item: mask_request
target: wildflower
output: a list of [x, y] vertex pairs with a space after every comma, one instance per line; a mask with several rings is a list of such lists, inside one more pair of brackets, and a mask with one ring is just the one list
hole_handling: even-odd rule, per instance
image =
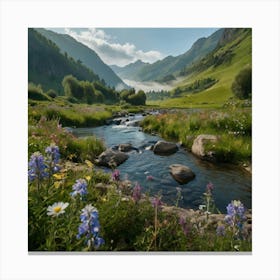
[[87, 184], [86, 180], [82, 179], [78, 179], [75, 184], [74, 184], [72, 188], [73, 190], [74, 191], [70, 193], [72, 197], [74, 197], [79, 194], [81, 197], [87, 195], [88, 191], [87, 188]]
[[132, 197], [135, 202], [138, 202], [141, 198], [141, 187], [137, 182], [134, 188], [133, 187], [133, 192]]
[[45, 164], [45, 160], [42, 154], [38, 152], [34, 152], [36, 153], [33, 153], [30, 159], [29, 164], [28, 176], [30, 181], [32, 181], [36, 179], [40, 180], [48, 176], [48, 172], [46, 172], [47, 165]]
[[154, 179], [155, 178], [151, 175], [147, 175], [149, 176], [146, 176], [146, 179], [149, 181], [153, 181]]
[[52, 173], [56, 173], [60, 171], [60, 166], [58, 165], [60, 157], [59, 148], [59, 147], [52, 143], [52, 144], [45, 149], [46, 155], [47, 153], [49, 168]]
[[154, 208], [158, 207], [164, 204], [162, 203], [161, 198], [162, 197], [157, 196], [158, 197], [154, 197], [152, 200], [152, 204]]
[[51, 161], [55, 164], [57, 164], [58, 163], [60, 158], [59, 147], [52, 143], [52, 144], [45, 149], [46, 154], [51, 158]]
[[236, 216], [242, 220], [246, 219], [245, 214], [245, 208], [243, 204], [240, 201], [234, 200], [226, 207], [227, 211], [227, 215], [232, 217]]
[[216, 232], [217, 236], [225, 236], [225, 227], [223, 225], [219, 225], [216, 230]]
[[119, 181], [120, 179], [120, 171], [116, 169], [116, 171], [115, 169], [113, 173], [112, 174], [112, 179], [115, 181]]
[[214, 187], [214, 186], [210, 181], [206, 186], [207, 193], [211, 193], [213, 191]]
[[79, 240], [83, 235], [86, 236], [86, 241], [87, 245], [91, 248], [93, 247], [97, 248], [104, 244], [104, 240], [99, 235], [100, 227], [99, 220], [98, 211], [95, 207], [90, 204], [84, 207], [81, 211], [80, 219], [82, 223], [79, 225], [77, 237]]
[[243, 224], [246, 219], [245, 212], [245, 208], [243, 204], [238, 200], [234, 200], [226, 207], [227, 211], [227, 215], [225, 217], [225, 221], [232, 229], [235, 232], [235, 236], [238, 238], [244, 238], [243, 225]]
[[184, 217], [180, 216], [179, 223], [180, 224], [185, 235], [187, 235], [189, 231], [188, 227], [187, 226], [186, 221]]
[[57, 202], [52, 205], [53, 206], [48, 206], [47, 211], [47, 215], [57, 217], [55, 216], [59, 216], [61, 214], [65, 213], [65, 209], [68, 207], [69, 203]]

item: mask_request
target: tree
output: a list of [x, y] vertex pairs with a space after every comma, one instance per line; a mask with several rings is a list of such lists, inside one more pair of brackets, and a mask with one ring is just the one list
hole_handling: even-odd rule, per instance
[[240, 99], [246, 99], [251, 98], [252, 90], [252, 71], [251, 67], [247, 67], [239, 72], [239, 73], [235, 78], [234, 82], [232, 84], [232, 90], [236, 97]]
[[73, 76], [72, 75], [68, 75], [66, 76], [65, 76], [62, 82], [62, 87], [63, 85], [65, 95], [70, 97], [74, 97], [78, 99], [79, 100], [83, 100], [84, 96], [84, 90], [82, 86], [78, 80]]
[[144, 92], [145, 91], [140, 90], [137, 94], [133, 94], [129, 95], [127, 102], [133, 105], [145, 105], [146, 100], [146, 96]]

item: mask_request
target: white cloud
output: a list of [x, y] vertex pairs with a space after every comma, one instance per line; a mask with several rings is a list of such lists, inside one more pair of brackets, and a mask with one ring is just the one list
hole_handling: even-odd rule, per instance
[[66, 33], [95, 51], [106, 64], [111, 65], [116, 64], [114, 65], [123, 66], [139, 59], [145, 62], [153, 63], [158, 60], [163, 58], [163, 55], [159, 52], [155, 50], [148, 51], [146, 52], [142, 50], [137, 49], [135, 45], [128, 42], [124, 44], [114, 43], [112, 37], [108, 35], [101, 29], [90, 28], [84, 31], [78, 32], [72, 29], [66, 28], [65, 31]]
[[162, 84], [155, 82], [142, 82], [125, 79], [122, 80], [128, 85], [134, 88], [135, 88], [136, 91], [141, 90], [145, 91], [146, 92], [154, 90], [155, 91], [168, 90], [172, 89], [172, 85]]

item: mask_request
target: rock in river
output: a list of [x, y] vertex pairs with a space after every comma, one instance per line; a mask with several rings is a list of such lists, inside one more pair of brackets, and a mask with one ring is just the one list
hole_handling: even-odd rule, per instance
[[160, 141], [158, 141], [154, 146], [153, 151], [155, 154], [162, 155], [170, 155], [178, 151], [178, 148], [176, 144], [175, 143]]
[[128, 152], [132, 150], [133, 148], [131, 144], [129, 143], [125, 144], [121, 144], [118, 146], [118, 150], [122, 152]]
[[108, 149], [101, 154], [100, 154], [96, 162], [99, 165], [109, 167], [113, 166], [117, 166], [119, 165], [128, 159], [128, 155], [124, 153], [119, 151], [115, 151], [111, 149]]
[[195, 178], [195, 174], [193, 172], [189, 167], [179, 164], [174, 164], [169, 166], [170, 170], [170, 173], [172, 176], [178, 183], [183, 184], [187, 183]]
[[205, 148], [204, 146], [205, 144], [210, 142], [213, 143], [217, 142], [218, 138], [218, 137], [214, 135], [210, 135], [202, 134], [196, 137], [193, 143], [191, 151], [194, 154], [202, 159], [210, 160], [214, 160], [214, 153], [213, 151], [205, 152]]

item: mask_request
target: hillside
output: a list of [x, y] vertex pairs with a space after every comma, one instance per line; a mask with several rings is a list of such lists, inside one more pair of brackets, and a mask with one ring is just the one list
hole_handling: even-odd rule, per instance
[[181, 55], [175, 57], [173, 56], [169, 56], [152, 64], [146, 64], [137, 62], [133, 65], [128, 65], [119, 69], [114, 68], [116, 72], [120, 77], [133, 80], [144, 81], [160, 81], [164, 80], [166, 76], [173, 74], [180, 70], [184, 67], [196, 61], [208, 53], [215, 49], [218, 43], [223, 32], [223, 29], [219, 29], [207, 38], [201, 38], [196, 41], [189, 50]]
[[[182, 107], [218, 107], [224, 104], [232, 95], [231, 86], [235, 77], [243, 68], [252, 64], [252, 33], [251, 29], [240, 29], [225, 29], [215, 49], [210, 53], [198, 61], [181, 70], [180, 73], [180, 81], [177, 86], [172, 92], [175, 96], [178, 95], [181, 97], [169, 99], [159, 103], [163, 106]], [[187, 89], [194, 85], [206, 80], [215, 81], [210, 87], [192, 93], [189, 93]]]
[[52, 31], [41, 28], [35, 29], [47, 38], [55, 43], [61, 50], [64, 54], [66, 52], [67, 54], [77, 60], [80, 60], [81, 62], [95, 73], [99, 75], [99, 77], [105, 81], [108, 86], [122, 88], [127, 88], [127, 86], [115, 73], [108, 65], [106, 65], [94, 51], [76, 40], [70, 36], [66, 34], [59, 34]]
[[29, 27], [28, 32], [28, 82], [32, 82], [35, 84], [40, 84], [44, 90], [52, 89], [56, 90], [58, 94], [63, 94], [63, 89], [61, 83], [64, 76], [71, 74], [76, 77], [80, 80], [97, 81], [99, 80], [99, 77], [90, 70], [70, 57], [61, 54], [59, 48], [52, 42], [47, 39], [42, 35], [35, 30]]
[[144, 66], [149, 65], [150, 65], [149, 63], [145, 63], [140, 60], [136, 60], [138, 61], [129, 64], [123, 67], [118, 66], [116, 65], [112, 65], [110, 66], [114, 72], [118, 74], [122, 79], [137, 80], [138, 80], [138, 78], [137, 74]]

